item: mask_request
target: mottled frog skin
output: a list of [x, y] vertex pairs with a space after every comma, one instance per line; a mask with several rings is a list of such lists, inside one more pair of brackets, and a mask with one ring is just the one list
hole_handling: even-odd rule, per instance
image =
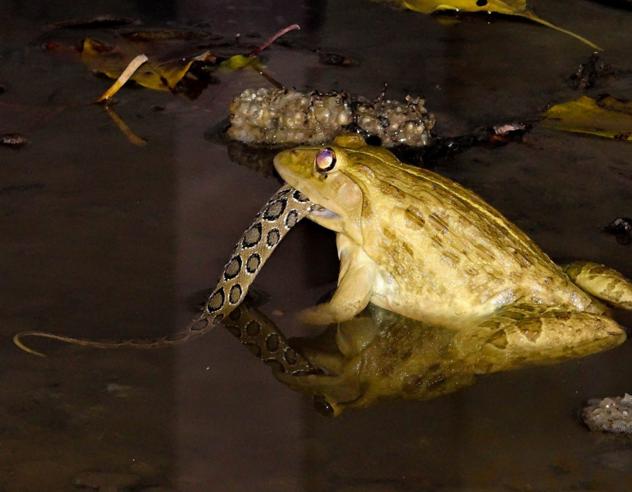
[[[528, 342], [536, 343], [542, 337], [561, 335], [573, 341], [573, 331], [564, 328], [574, 325], [579, 331], [592, 328], [624, 334], [601, 301], [625, 309], [632, 309], [632, 284], [619, 273], [604, 266], [586, 262], [573, 264], [565, 270], [557, 265], [523, 232], [473, 192], [438, 174], [401, 163], [387, 149], [367, 146], [359, 136], [338, 137], [330, 147], [302, 147], [282, 152], [275, 157], [275, 168], [287, 183], [307, 196], [318, 206], [308, 216], [317, 223], [336, 232], [340, 271], [337, 290], [329, 302], [306, 310], [301, 317], [308, 323], [321, 324], [350, 320], [370, 303], [414, 319], [449, 328], [468, 328], [509, 323]], [[507, 335], [502, 343], [513, 343]]]
[[275, 373], [278, 379], [292, 388], [313, 396], [315, 406], [320, 412], [330, 416], [340, 415], [346, 409], [367, 407], [386, 399], [404, 399], [427, 400], [457, 391], [474, 383], [478, 376], [528, 366], [554, 363], [572, 358], [581, 357], [617, 346], [625, 339], [625, 333], [612, 331], [608, 325], [564, 325], [531, 341], [514, 321], [524, 315], [517, 311], [500, 323], [483, 324], [472, 330], [442, 328], [401, 316], [371, 305], [362, 314], [350, 320], [329, 328], [324, 334], [313, 339], [302, 339], [294, 342], [299, 350], [316, 366], [321, 367], [325, 374], [305, 373]]

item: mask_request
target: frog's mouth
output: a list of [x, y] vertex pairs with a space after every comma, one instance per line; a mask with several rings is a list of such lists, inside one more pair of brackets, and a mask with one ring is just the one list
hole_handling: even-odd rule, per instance
[[310, 213], [310, 217], [323, 219], [327, 220], [328, 219], [339, 219], [340, 217], [339, 215], [331, 210], [324, 207], [318, 204], [314, 204], [314, 205]]
[[330, 230], [337, 232], [342, 232], [343, 228], [343, 221], [341, 215], [319, 204], [314, 204], [308, 218], [320, 225]]

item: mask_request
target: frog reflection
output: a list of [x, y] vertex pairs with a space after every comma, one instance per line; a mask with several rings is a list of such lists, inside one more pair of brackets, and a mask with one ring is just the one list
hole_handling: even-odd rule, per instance
[[[309, 364], [320, 369], [321, 373], [306, 371], [301, 372], [276, 370], [275, 377], [293, 389], [312, 395], [317, 409], [323, 413], [337, 416], [348, 408], [364, 408], [381, 400], [396, 398], [425, 400], [453, 392], [474, 383], [476, 376], [533, 365], [547, 364], [584, 356], [617, 346], [625, 340], [625, 332], [608, 325], [577, 325], [549, 330], [546, 324], [526, 326], [515, 322], [530, 315], [529, 307], [517, 307], [507, 315], [506, 321], [484, 322], [474, 328], [455, 330], [434, 326], [407, 318], [375, 306], [370, 306], [362, 314], [351, 320], [329, 327], [321, 336], [293, 340], [289, 342], [309, 360]], [[265, 323], [267, 332], [271, 333], [271, 321], [258, 315], [258, 323]], [[242, 316], [241, 323], [246, 326], [250, 318]]]

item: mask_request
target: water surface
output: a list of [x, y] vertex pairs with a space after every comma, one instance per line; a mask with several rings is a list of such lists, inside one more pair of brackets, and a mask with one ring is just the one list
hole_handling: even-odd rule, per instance
[[[265, 367], [221, 329], [176, 350], [103, 352], [39, 343], [51, 356], [42, 360], [17, 351], [9, 339], [17, 330], [40, 329], [86, 337], [157, 336], [173, 331], [188, 321], [201, 290], [211, 288], [235, 241], [280, 181], [231, 161], [225, 144], [204, 135], [227, 115], [229, 100], [243, 89], [264, 84], [254, 72], [226, 75], [195, 100], [131, 87], [118, 95], [115, 110], [148, 145], [132, 146], [93, 101], [109, 83], [95, 77], [71, 55], [42, 51], [41, 38], [49, 22], [104, 13], [129, 16], [151, 24], [206, 22], [219, 34], [259, 33], [263, 36], [296, 21], [305, 29], [288, 37], [297, 45], [343, 52], [358, 62], [353, 68], [324, 67], [310, 50], [275, 46], [266, 54], [269, 71], [290, 88], [341, 89], [374, 97], [388, 81], [391, 97], [422, 93], [439, 119], [437, 132], [454, 136], [482, 126], [535, 116], [548, 104], [579, 96], [564, 81], [591, 53], [574, 39], [532, 24], [478, 18], [451, 25], [370, 2], [229, 2], [162, 1], [147, 9], [143, 2], [119, 1], [80, 3], [59, 0], [52, 2], [5, 1], [0, 8], [0, 85], [0, 132], [22, 132], [31, 143], [19, 151], [0, 147], [0, 322], [2, 370], [0, 380], [0, 491], [68, 491], [82, 471], [130, 472], [142, 478], [142, 487], [161, 486], [166, 490], [297, 491], [628, 491], [632, 482], [632, 448], [627, 440], [587, 432], [575, 416], [586, 398], [632, 392], [632, 350], [629, 343], [609, 352], [553, 366], [493, 375], [460, 392], [429, 402], [393, 401], [328, 420], [314, 411], [309, 400], [279, 384]], [[631, 250], [600, 230], [614, 218], [632, 214], [632, 155], [629, 144], [535, 129], [522, 142], [495, 149], [476, 148], [441, 163], [436, 170], [474, 189], [532, 236], [555, 260], [588, 259], [603, 262], [632, 277]], [[290, 316], [333, 288], [338, 271], [333, 235], [305, 221], [288, 237], [257, 279], [256, 288], [270, 296], [263, 308], [287, 334], [310, 333]], [[606, 60], [621, 70], [631, 70], [632, 13], [588, 1], [532, 1], [541, 16], [582, 34], [606, 48]], [[620, 76], [588, 93], [632, 97], [632, 77]], [[618, 320], [632, 327], [632, 316], [618, 313]]]

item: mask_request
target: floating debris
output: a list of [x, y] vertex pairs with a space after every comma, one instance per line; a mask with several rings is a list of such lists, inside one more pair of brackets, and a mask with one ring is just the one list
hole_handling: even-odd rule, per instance
[[231, 139], [250, 144], [276, 145], [289, 144], [317, 144], [333, 140], [338, 134], [354, 130], [364, 135], [378, 138], [383, 146], [407, 145], [413, 147], [427, 146], [431, 139], [431, 131], [435, 124], [435, 116], [426, 110], [424, 98], [407, 96], [403, 102], [387, 99], [381, 96], [372, 101], [359, 97], [352, 97], [343, 92], [321, 93], [317, 91], [305, 93], [294, 90], [261, 88], [246, 90], [234, 99], [230, 107], [230, 126], [227, 133]]
[[210, 37], [210, 33], [185, 30], [163, 29], [124, 32], [114, 45], [109, 44], [88, 37], [83, 40], [80, 52], [82, 61], [94, 72], [115, 80], [114, 84], [99, 98], [97, 102], [108, 102], [130, 80], [145, 88], [174, 93], [184, 93], [194, 99], [213, 79], [209, 73], [219, 67], [231, 70], [237, 70], [249, 67], [266, 76], [257, 55], [285, 34], [301, 28], [296, 23], [280, 30], [260, 45], [251, 50], [248, 55], [219, 56], [204, 47], [209, 43], [202, 43], [198, 36]]
[[318, 51], [319, 63], [324, 65], [333, 66], [337, 66], [348, 67], [354, 65], [355, 63], [353, 59], [347, 56], [338, 53], [328, 52], [324, 52]]
[[624, 217], [619, 217], [612, 221], [611, 223], [604, 227], [604, 232], [614, 235], [618, 243], [626, 245], [632, 243], [632, 218]]
[[6, 134], [0, 135], [0, 145], [6, 146], [11, 148], [18, 149], [22, 147], [28, 143], [28, 140], [22, 135], [18, 133], [8, 133]]
[[569, 78], [569, 84], [573, 89], [580, 90], [585, 90], [595, 87], [599, 79], [609, 76], [614, 75], [615, 72], [611, 65], [605, 63], [598, 53], [593, 53], [587, 62], [580, 64], [575, 72]]
[[608, 397], [601, 399], [594, 399], [590, 400], [582, 412], [582, 419], [590, 430], [617, 433], [632, 434], [632, 395], [626, 393], [623, 397]]

